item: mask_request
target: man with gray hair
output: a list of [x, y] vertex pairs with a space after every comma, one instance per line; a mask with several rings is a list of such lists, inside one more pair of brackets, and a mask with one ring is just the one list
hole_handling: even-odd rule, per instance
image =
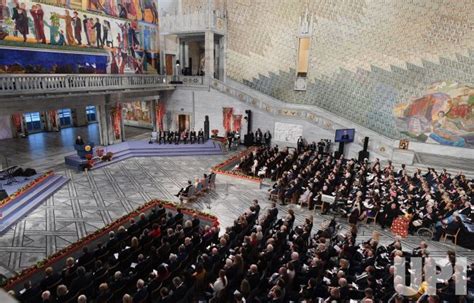
[[87, 297], [84, 295], [80, 295], [77, 300], [77, 303], [87, 303]]

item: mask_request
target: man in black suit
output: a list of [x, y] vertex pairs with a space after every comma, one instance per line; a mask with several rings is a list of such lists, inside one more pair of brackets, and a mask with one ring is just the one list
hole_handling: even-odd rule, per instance
[[76, 278], [72, 280], [70, 288], [71, 293], [75, 294], [76, 293], [83, 288], [88, 285], [92, 281], [91, 278], [91, 274], [86, 272], [86, 270], [83, 266], [79, 266], [77, 269], [77, 276]]
[[167, 134], [167, 140], [170, 145], [173, 141], [174, 137], [174, 133], [173, 131], [169, 131], [168, 129]]
[[186, 197], [189, 192], [189, 191], [192, 186], [192, 182], [189, 180], [188, 179], [188, 183], [186, 187], [185, 188], [181, 188], [179, 192], [175, 196], [177, 197], [184, 196]]
[[78, 258], [78, 264], [79, 266], [83, 266], [91, 261], [94, 257], [93, 253], [89, 252], [89, 250], [87, 246], [84, 246], [82, 250], [83, 254]]
[[262, 131], [258, 128], [256, 132], [255, 133], [255, 141], [256, 145], [261, 145], [263, 136]]
[[300, 136], [297, 141], [297, 148], [298, 152], [301, 152], [304, 148], [304, 140], [302, 136]]
[[158, 143], [161, 144], [163, 140], [163, 143], [166, 143], [166, 139], [167, 135], [166, 131], [160, 130], [159, 132], [159, 136]]
[[173, 302], [177, 302], [184, 298], [185, 295], [187, 290], [185, 285], [179, 276], [172, 279], [173, 287]]
[[198, 132], [198, 145], [200, 141], [203, 143], [204, 143], [204, 133], [202, 129], [201, 128]]
[[349, 140], [349, 135], [347, 130], [344, 130], [342, 135], [341, 138], [342, 141], [345, 142]]
[[45, 276], [41, 282], [40, 283], [40, 288], [43, 290], [45, 290], [49, 288], [49, 286], [53, 285], [58, 282], [61, 278], [61, 277], [58, 273], [54, 272], [53, 268], [52, 267], [48, 267], [45, 271]]
[[133, 303], [139, 303], [144, 301], [148, 296], [148, 292], [146, 287], [145, 286], [145, 282], [141, 279], [139, 279], [136, 284], [137, 290], [134, 296], [133, 297]]
[[194, 143], [196, 140], [196, 132], [193, 128], [190, 132], [190, 143], [193, 144], [194, 144]]
[[180, 139], [180, 134], [178, 130], [177, 129], [174, 133], [174, 143], [177, 145], [179, 145]]
[[40, 289], [36, 287], [33, 287], [31, 281], [28, 281], [24, 283], [24, 290], [23, 292], [19, 294], [18, 298], [20, 302], [38, 302], [38, 301], [40, 294]]
[[269, 130], [267, 130], [264, 135], [264, 137], [265, 145], [269, 147], [271, 146], [271, 140], [272, 136]]

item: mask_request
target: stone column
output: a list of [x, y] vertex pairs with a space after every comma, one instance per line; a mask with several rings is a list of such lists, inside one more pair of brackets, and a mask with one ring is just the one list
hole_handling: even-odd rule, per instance
[[214, 78], [214, 33], [211, 31], [206, 31], [205, 34], [205, 76], [210, 78]]
[[105, 145], [103, 146], [109, 145], [108, 137], [107, 132], [108, 134], [108, 126], [107, 122], [106, 115], [105, 105], [96, 105], [96, 115], [99, 128], [99, 133], [100, 145]]
[[158, 100], [154, 99], [150, 102], [150, 108], [151, 120], [153, 127], [153, 131], [155, 132], [159, 130], [159, 128], [157, 124], [156, 113], [156, 108]]

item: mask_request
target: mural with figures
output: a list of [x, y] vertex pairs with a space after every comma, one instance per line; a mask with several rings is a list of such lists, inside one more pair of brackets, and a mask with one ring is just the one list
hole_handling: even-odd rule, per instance
[[151, 101], [137, 101], [123, 104], [124, 114], [124, 121], [125, 125], [128, 125], [149, 128], [153, 128], [152, 120], [151, 119], [152, 115], [151, 108]]
[[[39, 62], [41, 57], [49, 56], [50, 62], [44, 64], [64, 66], [69, 64], [65, 54], [87, 53], [91, 58], [97, 54], [107, 57], [107, 67], [98, 69], [94, 61], [87, 62], [91, 68], [87, 69], [87, 73], [156, 73], [159, 63], [158, 31], [155, 1], [149, 0], [138, 1], [130, 0], [107, 0], [103, 2], [99, 0], [75, 0], [57, 1], [45, 0], [38, 2], [27, 0], [23, 2], [18, 0], [0, 0], [0, 56], [1, 60], [0, 73], [53, 72], [57, 71], [41, 64], [31, 65], [31, 60]], [[29, 55], [38, 56], [37, 60], [30, 58], [17, 56], [13, 59], [10, 55], [11, 49], [20, 47], [23, 49], [34, 48], [35, 52]], [[119, 9], [126, 11], [120, 15]], [[82, 72], [74, 67], [75, 72]]]
[[401, 133], [409, 137], [418, 141], [430, 143], [437, 143], [445, 145], [464, 147], [474, 147], [474, 88], [455, 82], [437, 82], [428, 88], [425, 95], [410, 101], [396, 105], [394, 109], [395, 116], [397, 117], [397, 125]]

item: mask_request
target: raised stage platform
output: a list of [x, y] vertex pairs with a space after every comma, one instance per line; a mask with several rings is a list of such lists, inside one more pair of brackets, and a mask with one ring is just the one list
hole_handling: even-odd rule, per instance
[[[134, 157], [149, 157], [172, 156], [221, 155], [223, 152], [220, 144], [211, 140], [206, 141], [204, 144], [184, 144], [182, 143], [178, 145], [172, 144], [156, 144], [158, 143], [149, 144], [147, 140], [138, 140], [134, 141], [129, 141], [104, 147], [96, 147], [95, 150], [103, 149], [104, 153], [111, 152], [113, 153], [113, 157], [111, 161], [103, 161], [97, 160], [92, 168], [95, 169], [103, 167], [110, 164], [119, 162], [126, 159]], [[77, 154], [65, 156], [65, 161], [66, 165], [71, 166], [77, 169], [81, 169], [88, 161], [80, 158]]]
[[50, 171], [45, 173], [39, 174], [29, 177], [15, 177], [13, 183], [8, 185], [3, 184], [3, 188], [7, 191], [8, 197], [0, 201], [0, 234], [4, 232], [12, 225], [26, 216], [31, 211], [62, 187], [62, 186], [70, 180], [64, 176], [57, 175]]

